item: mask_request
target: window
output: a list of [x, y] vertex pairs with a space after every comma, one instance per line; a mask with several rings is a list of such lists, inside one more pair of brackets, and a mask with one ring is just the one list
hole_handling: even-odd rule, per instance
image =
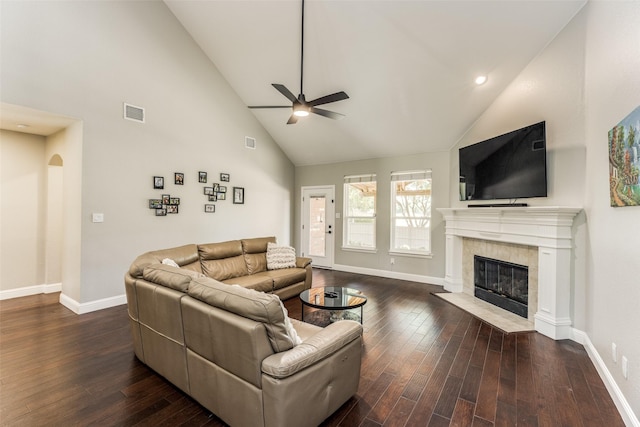
[[391, 173], [391, 252], [425, 255], [431, 254], [430, 241], [431, 197], [431, 170], [419, 171], [395, 172]]
[[377, 195], [376, 174], [367, 175], [345, 176], [344, 181], [343, 247], [355, 249], [374, 250], [376, 247], [376, 201]]

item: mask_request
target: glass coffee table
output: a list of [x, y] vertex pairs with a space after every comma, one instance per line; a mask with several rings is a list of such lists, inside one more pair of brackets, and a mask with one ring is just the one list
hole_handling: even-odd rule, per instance
[[[304, 307], [307, 306], [323, 310], [327, 310], [331, 312], [330, 320], [331, 322], [344, 319], [357, 320], [362, 324], [363, 318], [363, 310], [362, 308], [367, 301], [367, 297], [362, 294], [359, 290], [343, 287], [320, 287], [308, 289], [302, 292], [299, 296], [302, 304], [301, 309], [301, 317], [304, 322]], [[360, 307], [360, 313], [359, 320], [357, 314], [347, 312], [346, 310], [354, 309]]]

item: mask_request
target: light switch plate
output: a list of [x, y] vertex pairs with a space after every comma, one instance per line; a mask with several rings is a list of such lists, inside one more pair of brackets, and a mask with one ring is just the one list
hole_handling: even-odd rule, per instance
[[104, 214], [102, 213], [92, 213], [92, 222], [95, 223], [100, 223], [104, 222]]

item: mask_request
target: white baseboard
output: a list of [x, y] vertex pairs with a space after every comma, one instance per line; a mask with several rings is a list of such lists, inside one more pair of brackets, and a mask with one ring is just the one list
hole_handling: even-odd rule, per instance
[[440, 286], [444, 286], [444, 278], [412, 274], [386, 270], [373, 269], [346, 265], [335, 264], [333, 267], [334, 270], [382, 277], [431, 284]]
[[4, 300], [9, 299], [27, 296], [52, 293], [61, 291], [62, 285], [61, 283], [56, 283], [54, 284], [45, 284], [25, 287], [1, 291], [0, 292], [0, 300]]
[[640, 427], [640, 422], [627, 401], [601, 357], [585, 332], [573, 328], [573, 335], [572, 340], [583, 345], [607, 389], [623, 420], [627, 426]]
[[79, 303], [61, 292], [60, 299], [60, 303], [72, 311], [77, 314], [83, 314], [108, 308], [120, 305], [126, 304], [126, 295], [121, 295], [93, 301], [85, 303]]

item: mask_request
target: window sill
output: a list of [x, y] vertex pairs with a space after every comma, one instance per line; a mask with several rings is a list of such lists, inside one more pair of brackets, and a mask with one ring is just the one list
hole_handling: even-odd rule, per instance
[[344, 246], [340, 248], [345, 251], [353, 252], [370, 253], [370, 254], [377, 253], [377, 249], [358, 248], [356, 247], [344, 247]]
[[393, 251], [389, 251], [389, 255], [395, 256], [406, 257], [417, 258], [430, 259], [434, 258], [432, 253], [421, 253], [405, 252]]

